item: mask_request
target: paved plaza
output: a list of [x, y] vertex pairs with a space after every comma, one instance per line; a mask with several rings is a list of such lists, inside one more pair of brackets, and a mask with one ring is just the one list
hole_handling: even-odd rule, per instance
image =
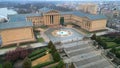
[[[77, 40], [81, 40], [83, 37], [84, 36], [75, 30], [71, 28], [49, 28], [45, 33], [48, 37], [53, 43], [58, 42], [63, 42], [64, 43], [70, 41]], [[68, 36], [63, 37], [55, 36], [51, 33], [57, 30], [67, 30], [71, 32], [72, 32], [72, 34]]]

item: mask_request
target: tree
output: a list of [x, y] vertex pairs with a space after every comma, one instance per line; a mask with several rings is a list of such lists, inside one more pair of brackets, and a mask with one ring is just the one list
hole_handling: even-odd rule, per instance
[[23, 68], [31, 68], [32, 66], [31, 60], [27, 57], [26, 57], [23, 62]]
[[60, 60], [56, 68], [63, 68], [64, 67], [64, 63], [61, 59], [61, 62]]
[[64, 25], [64, 17], [61, 17], [60, 20], [60, 25]]
[[106, 41], [105, 43], [102, 39], [100, 42], [101, 45], [105, 50], [107, 47]]
[[96, 34], [93, 34], [91, 38], [92, 40], [96, 40]]
[[116, 53], [116, 48], [114, 46], [110, 51], [110, 52], [115, 53]]
[[53, 44], [52, 41], [49, 41], [48, 46], [48, 48], [52, 48]]
[[28, 57], [28, 50], [25, 48], [18, 47], [20, 48], [16, 48], [15, 50], [7, 52], [5, 58], [6, 60], [11, 61], [16, 61], [18, 59], [24, 59], [27, 55]]
[[119, 44], [120, 42], [120, 37], [116, 37], [114, 41]]
[[61, 61], [59, 60], [61, 59], [60, 56], [58, 52], [54, 52], [56, 53], [53, 53], [53, 58], [55, 62]]
[[7, 61], [3, 64], [3, 68], [13, 68], [12, 65], [12, 63], [8, 61]]

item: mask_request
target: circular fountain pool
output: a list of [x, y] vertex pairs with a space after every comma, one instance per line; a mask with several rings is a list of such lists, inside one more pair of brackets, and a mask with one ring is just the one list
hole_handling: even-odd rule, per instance
[[52, 32], [53, 36], [64, 37], [69, 36], [73, 33], [71, 31], [65, 30], [55, 30]]

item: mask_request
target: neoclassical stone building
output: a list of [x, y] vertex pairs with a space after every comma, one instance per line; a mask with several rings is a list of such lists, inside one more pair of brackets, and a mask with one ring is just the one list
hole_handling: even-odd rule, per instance
[[35, 37], [34, 36], [33, 30], [33, 26], [42, 26], [40, 25], [55, 26], [60, 25], [60, 18], [63, 17], [64, 19], [64, 23], [68, 23], [70, 22], [76, 25], [77, 25], [83, 29], [88, 31], [90, 32], [100, 30], [106, 29], [106, 21], [107, 21], [106, 17], [102, 15], [88, 14], [83, 12], [77, 11], [66, 12], [62, 12], [52, 9], [47, 8], [43, 8], [39, 10], [39, 13], [23, 14], [8, 15], [8, 22], [2, 23], [0, 23], [0, 44], [3, 48], [3, 46], [7, 46], [11, 44], [17, 44], [26, 42], [35, 41], [36, 41]]
[[39, 12], [40, 16], [28, 16], [27, 19], [28, 21], [32, 21], [34, 26], [46, 25], [50, 26], [51, 25], [59, 25], [60, 23], [60, 18], [62, 17], [64, 18], [64, 22], [66, 23], [70, 22], [79, 26], [83, 29], [84, 29], [90, 32], [99, 30], [103, 30], [106, 29], [106, 24], [107, 20], [105, 16], [104, 15], [100, 15], [90, 14], [78, 11], [66, 12], [62, 12], [52, 9], [47, 8], [43, 8], [39, 10]]

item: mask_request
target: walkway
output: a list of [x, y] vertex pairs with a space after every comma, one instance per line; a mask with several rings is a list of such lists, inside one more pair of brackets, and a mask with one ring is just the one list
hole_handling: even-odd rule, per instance
[[[48, 45], [41, 43], [33, 43], [35, 44], [24, 45], [19, 47], [23, 47], [36, 48], [46, 46]], [[9, 51], [14, 50], [17, 48], [15, 47], [9, 47], [11, 48], [6, 48], [0, 49], [0, 55], [2, 55]]]

